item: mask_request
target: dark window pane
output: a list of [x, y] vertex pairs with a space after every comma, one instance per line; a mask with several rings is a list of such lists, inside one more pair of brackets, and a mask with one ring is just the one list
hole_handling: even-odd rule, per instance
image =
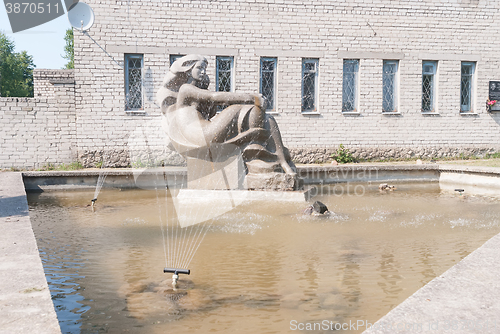
[[472, 78], [474, 69], [472, 64], [462, 64], [461, 71], [461, 86], [460, 95], [461, 111], [472, 111]]
[[356, 60], [345, 60], [343, 68], [343, 82], [342, 105], [342, 111], [356, 111], [357, 78], [358, 66], [359, 62]]
[[397, 93], [396, 81], [397, 67], [397, 63], [393, 62], [384, 62], [383, 67], [383, 112], [393, 112], [397, 111], [396, 93]]
[[268, 110], [271, 110], [275, 108], [275, 79], [276, 59], [262, 59], [261, 62], [261, 84], [260, 82], [261, 92], [260, 92], [266, 99], [268, 104], [267, 105]]
[[425, 111], [430, 112], [434, 111], [433, 104], [433, 75], [424, 75], [423, 77], [422, 88], [422, 110]]
[[138, 56], [128, 56], [127, 62], [126, 73], [126, 94], [125, 98], [126, 106], [125, 106], [127, 110], [134, 109], [141, 109], [143, 106], [142, 89], [143, 85], [142, 70], [142, 57]]

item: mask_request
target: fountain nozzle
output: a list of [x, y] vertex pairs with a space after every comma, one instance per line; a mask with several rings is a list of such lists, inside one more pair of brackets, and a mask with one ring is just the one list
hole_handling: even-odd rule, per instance
[[93, 213], [95, 209], [94, 206], [97, 199], [98, 198], [95, 198], [91, 200], [91, 206]]
[[164, 268], [164, 273], [174, 273], [174, 275], [183, 274], [190, 275], [190, 270], [188, 269], [184, 269], [168, 268]]
[[185, 274], [189, 275], [190, 274], [190, 270], [188, 269], [184, 269], [168, 268], [164, 268], [164, 273], [174, 273], [174, 275], [172, 277], [172, 285], [174, 290], [176, 290], [177, 286], [177, 282], [179, 278], [179, 274]]

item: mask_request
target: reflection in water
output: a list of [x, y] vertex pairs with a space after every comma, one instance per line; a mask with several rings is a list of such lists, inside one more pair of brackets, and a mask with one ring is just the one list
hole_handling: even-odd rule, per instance
[[348, 306], [351, 308], [358, 307], [359, 299], [361, 294], [360, 287], [360, 268], [359, 264], [361, 260], [358, 247], [353, 246], [351, 251], [348, 251], [340, 255], [342, 265], [340, 269], [342, 270], [343, 274], [342, 285], [344, 288], [343, 294]]
[[[301, 212], [307, 204], [263, 202], [243, 205], [211, 221], [211, 227], [190, 266], [191, 276], [180, 276], [178, 291], [172, 289], [170, 275], [163, 274], [165, 259], [160, 224], [168, 219], [165, 206], [158, 210], [156, 191], [124, 191], [104, 190], [99, 197], [99, 206], [93, 214], [86, 205], [92, 192], [51, 192], [39, 194], [29, 194], [30, 214], [56, 310], [64, 333], [128, 332], [133, 333], [197, 332], [248, 333], [281, 333], [291, 331], [292, 323], [341, 323], [360, 320], [372, 323], [432, 279], [443, 272], [500, 231], [500, 207], [497, 200], [440, 193], [436, 185], [399, 185], [397, 191], [382, 195], [376, 187], [364, 189], [363, 196], [340, 196], [336, 194], [314, 198], [326, 204], [335, 214], [328, 217], [301, 216]], [[360, 333], [366, 328], [344, 332]]]
[[394, 251], [387, 250], [380, 255], [380, 263], [379, 270], [381, 279], [378, 284], [383, 291], [385, 295], [383, 303], [388, 305], [392, 308], [396, 306], [399, 300], [398, 297], [403, 291], [402, 287], [403, 276], [400, 275], [399, 269], [401, 266], [393, 252]]
[[417, 251], [419, 254], [418, 262], [422, 268], [420, 272], [423, 277], [421, 281], [423, 285], [437, 276], [437, 275], [433, 268], [436, 266], [435, 260], [432, 254], [435, 254], [435, 250], [428, 246], [422, 245]]
[[80, 292], [84, 288], [77, 283], [80, 279], [85, 278], [78, 273], [83, 266], [81, 259], [81, 254], [75, 253], [76, 259], [72, 259], [72, 253], [70, 249], [70, 245], [61, 244], [61, 241], [52, 239], [50, 242], [51, 247], [40, 247], [39, 251], [42, 257], [44, 267], [47, 273], [47, 280], [51, 282], [50, 289], [59, 321], [61, 322], [61, 326], [65, 328], [70, 332], [75, 332], [79, 329], [81, 315], [90, 310], [90, 306], [83, 304], [84, 298]]

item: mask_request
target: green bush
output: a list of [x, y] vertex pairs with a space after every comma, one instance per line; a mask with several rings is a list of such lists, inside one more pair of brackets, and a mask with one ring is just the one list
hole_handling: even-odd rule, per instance
[[331, 158], [339, 163], [350, 163], [355, 162], [355, 160], [350, 151], [341, 144], [340, 143], [339, 147], [335, 153], [331, 155]]

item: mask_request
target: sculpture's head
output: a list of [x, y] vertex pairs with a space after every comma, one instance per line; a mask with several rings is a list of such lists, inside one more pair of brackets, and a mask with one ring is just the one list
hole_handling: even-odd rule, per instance
[[161, 87], [157, 94], [157, 103], [161, 106], [163, 113], [171, 105], [175, 104], [177, 99], [177, 94], [181, 86], [189, 82], [193, 81], [196, 86], [203, 89], [207, 89], [209, 82], [206, 72], [207, 61], [206, 58], [200, 55], [191, 54], [178, 58], [170, 67], [169, 71], [164, 79]]
[[178, 77], [185, 77], [187, 81], [191, 78], [195, 80], [201, 82], [206, 74], [206, 68], [208, 63], [205, 57], [200, 55], [192, 54], [191, 55], [187, 55], [177, 59], [170, 67], [170, 72]]

